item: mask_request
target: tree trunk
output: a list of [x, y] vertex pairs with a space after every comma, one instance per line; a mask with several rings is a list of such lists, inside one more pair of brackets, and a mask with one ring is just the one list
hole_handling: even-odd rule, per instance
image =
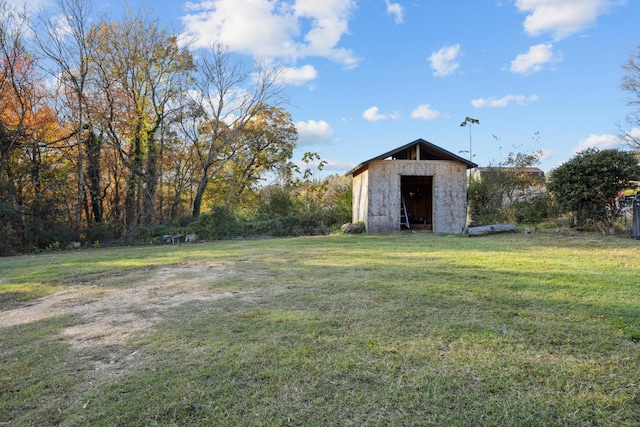
[[78, 179], [76, 207], [75, 228], [75, 238], [77, 242], [80, 238], [82, 215], [82, 207], [84, 196], [84, 180], [83, 147], [82, 139], [83, 123], [83, 119], [82, 115], [83, 113], [81, 95], [79, 93], [79, 117], [78, 121], [77, 142], [78, 156], [77, 175]]
[[200, 216], [203, 196], [209, 181], [208, 172], [205, 172], [199, 181], [193, 203], [192, 218], [196, 219]]
[[504, 232], [510, 232], [515, 231], [515, 226], [512, 224], [496, 224], [492, 225], [473, 227], [468, 227], [464, 235], [471, 236], [475, 236], [491, 234], [499, 233]]
[[146, 226], [152, 225], [156, 218], [156, 212], [155, 205], [158, 185], [157, 184], [158, 174], [157, 170], [158, 166], [158, 155], [155, 143], [150, 136], [147, 141], [148, 148], [147, 153], [145, 177], [145, 186], [144, 184], [142, 207], [144, 213], [143, 216], [143, 224]]
[[91, 131], [88, 136], [86, 145], [87, 157], [87, 170], [90, 202], [93, 219], [96, 223], [101, 223], [103, 220], [102, 194], [100, 186], [101, 164], [101, 156], [102, 140], [95, 133]]
[[127, 190], [125, 196], [125, 212], [126, 236], [130, 238], [134, 236], [137, 228], [139, 216], [139, 199], [138, 195], [139, 191], [139, 179], [135, 171], [131, 169], [127, 182]]

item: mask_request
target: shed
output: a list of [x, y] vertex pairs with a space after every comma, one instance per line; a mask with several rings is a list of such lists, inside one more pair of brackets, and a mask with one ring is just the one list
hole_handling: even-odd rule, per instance
[[353, 222], [364, 222], [368, 233], [382, 233], [410, 229], [430, 230], [445, 233], [460, 233], [466, 225], [466, 193], [467, 187], [466, 170], [478, 166], [472, 162], [456, 155], [423, 139], [419, 139], [363, 162], [347, 173], [353, 176], [353, 197], [352, 212]]

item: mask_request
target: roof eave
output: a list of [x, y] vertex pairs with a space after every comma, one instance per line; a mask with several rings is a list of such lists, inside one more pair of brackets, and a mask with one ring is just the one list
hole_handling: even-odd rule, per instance
[[374, 161], [382, 160], [389, 157], [414, 145], [423, 145], [446, 156], [452, 158], [449, 160], [455, 160], [463, 163], [466, 165], [466, 169], [470, 169], [478, 167], [478, 165], [468, 160], [454, 154], [423, 139], [418, 139], [414, 141], [368, 160], [359, 164], [344, 175], [350, 175], [354, 176], [358, 171]]

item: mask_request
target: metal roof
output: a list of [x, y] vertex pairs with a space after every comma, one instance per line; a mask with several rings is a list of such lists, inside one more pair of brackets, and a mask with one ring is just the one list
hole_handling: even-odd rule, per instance
[[[348, 175], [355, 175], [360, 170], [364, 168], [374, 161], [383, 160], [390, 157], [397, 159], [408, 159], [408, 153], [410, 153], [410, 149], [416, 146], [419, 146], [421, 155], [420, 156], [420, 160], [449, 160], [458, 161], [464, 163], [467, 169], [476, 168], [478, 165], [470, 161], [452, 153], [423, 139], [418, 139], [414, 141], [361, 163], [345, 174]], [[425, 155], [423, 158], [422, 154], [423, 152]]]

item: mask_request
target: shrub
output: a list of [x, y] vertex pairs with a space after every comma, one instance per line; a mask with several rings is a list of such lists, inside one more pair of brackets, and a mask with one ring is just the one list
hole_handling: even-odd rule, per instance
[[507, 217], [505, 211], [502, 207], [504, 194], [499, 188], [487, 179], [482, 181], [475, 180], [471, 180], [469, 187], [469, 198], [468, 202], [470, 207], [471, 219], [471, 224], [474, 226], [493, 224], [505, 222]]
[[20, 246], [19, 235], [18, 231], [21, 226], [21, 219], [19, 214], [10, 203], [0, 202], [0, 256], [14, 255]]
[[92, 242], [101, 241], [99, 242], [111, 241], [122, 238], [124, 231], [124, 225], [120, 222], [116, 220], [105, 220], [105, 221], [94, 223], [84, 233], [87, 241]]
[[286, 189], [280, 186], [273, 186], [264, 189], [261, 193], [258, 201], [257, 214], [260, 217], [267, 218], [289, 216], [294, 209], [294, 201], [290, 192]]
[[190, 230], [204, 240], [209, 239], [219, 240], [240, 237], [242, 234], [239, 229], [239, 223], [233, 212], [222, 206], [215, 206], [209, 213], [201, 214], [195, 222], [191, 224]]
[[615, 221], [621, 212], [617, 199], [622, 191], [634, 187], [634, 182], [640, 180], [640, 166], [638, 160], [637, 153], [613, 149], [602, 150], [592, 149], [587, 149], [561, 165], [552, 171], [547, 187], [554, 196], [561, 212], [573, 214], [577, 226], [589, 226], [594, 225], [599, 228], [608, 227], [610, 232], [614, 232]]
[[517, 200], [511, 205], [516, 222], [520, 224], [534, 224], [542, 222], [549, 219], [552, 209], [552, 202], [549, 196], [545, 193], [533, 197], [525, 200]]
[[364, 222], [361, 221], [354, 224], [355, 223], [348, 223], [344, 224], [341, 228], [341, 232], [344, 234], [358, 234], [365, 233], [366, 231], [366, 226]]

